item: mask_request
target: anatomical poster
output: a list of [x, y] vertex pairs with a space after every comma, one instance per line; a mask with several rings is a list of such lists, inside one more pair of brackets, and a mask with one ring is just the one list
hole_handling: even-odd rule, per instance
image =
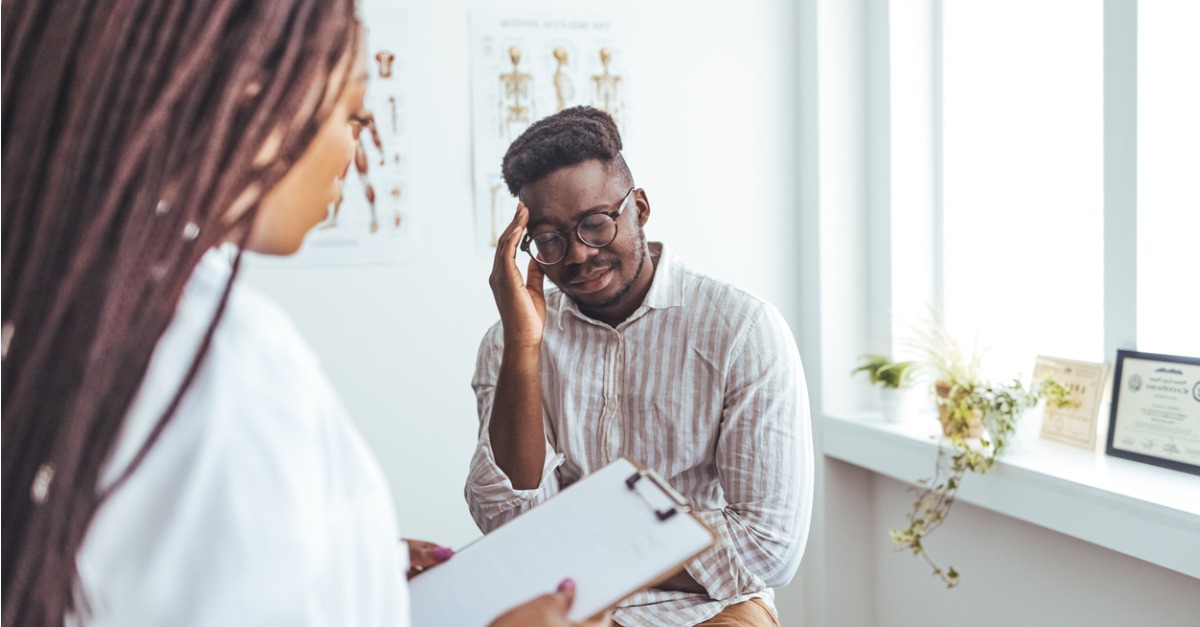
[[537, 120], [572, 106], [588, 105], [604, 110], [614, 117], [623, 134], [629, 124], [628, 91], [630, 85], [620, 28], [615, 20], [602, 17], [570, 17], [559, 14], [474, 10], [470, 15], [472, 131], [474, 192], [477, 239], [481, 249], [494, 249], [498, 235], [510, 221], [517, 202], [503, 183], [501, 160], [512, 141]]
[[407, 100], [410, 96], [409, 69], [414, 60], [401, 48], [409, 39], [405, 15], [391, 0], [363, 0], [360, 4], [366, 39], [366, 62], [369, 78], [363, 109], [351, 126], [356, 136], [355, 154], [340, 178], [340, 194], [330, 205], [325, 219], [311, 231], [297, 255], [274, 262], [289, 266], [392, 265], [412, 261], [415, 252], [413, 207], [410, 201], [410, 161], [413, 157], [410, 140]]

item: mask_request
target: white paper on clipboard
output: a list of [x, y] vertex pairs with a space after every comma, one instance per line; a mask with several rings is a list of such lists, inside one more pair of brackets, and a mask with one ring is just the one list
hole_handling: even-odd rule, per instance
[[576, 594], [570, 615], [571, 620], [584, 620], [671, 572], [712, 545], [718, 537], [690, 512], [676, 493], [652, 472], [643, 470], [628, 459], [619, 459], [577, 482], [553, 498], [459, 551], [453, 558], [410, 581], [413, 627], [457, 627], [484, 626], [508, 609], [553, 590], [568, 576], [576, 581]]

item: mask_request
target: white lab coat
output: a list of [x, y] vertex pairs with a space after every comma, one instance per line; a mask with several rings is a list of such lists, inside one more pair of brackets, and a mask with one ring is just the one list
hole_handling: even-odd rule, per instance
[[[383, 475], [307, 346], [285, 314], [272, 303], [247, 288], [236, 286], [208, 355], [176, 413], [142, 465], [97, 513], [77, 560], [88, 607], [79, 623], [90, 626], [384, 626], [408, 625], [407, 553], [397, 531], [393, 504]], [[160, 341], [100, 485], [110, 485], [130, 461], [180, 384], [231, 272], [227, 261], [214, 250], [197, 267], [168, 329]]]

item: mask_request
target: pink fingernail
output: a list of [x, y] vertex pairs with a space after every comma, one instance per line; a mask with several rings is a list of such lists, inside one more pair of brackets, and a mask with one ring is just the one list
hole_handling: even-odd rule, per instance
[[439, 561], [445, 561], [451, 558], [455, 554], [454, 550], [447, 547], [439, 547], [430, 552], [433, 558]]
[[559, 584], [558, 589], [559, 592], [574, 590], [576, 586], [574, 580], [570, 578], [566, 578]]

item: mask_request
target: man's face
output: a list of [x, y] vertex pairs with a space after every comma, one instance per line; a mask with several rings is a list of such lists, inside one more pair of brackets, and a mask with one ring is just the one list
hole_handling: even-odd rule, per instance
[[616, 218], [617, 234], [612, 243], [600, 249], [582, 243], [574, 230], [581, 220], [592, 213], [611, 213], [617, 211], [629, 190], [629, 181], [619, 174], [611, 173], [599, 160], [590, 160], [557, 171], [522, 188], [520, 195], [530, 214], [528, 232], [531, 236], [558, 231], [568, 240], [566, 255], [559, 263], [541, 266], [549, 279], [578, 304], [585, 313], [605, 321], [615, 311], [627, 316], [640, 304], [653, 276], [653, 268], [648, 263], [649, 253], [641, 226], [649, 216], [649, 205], [640, 189], [633, 191], [620, 216]]

